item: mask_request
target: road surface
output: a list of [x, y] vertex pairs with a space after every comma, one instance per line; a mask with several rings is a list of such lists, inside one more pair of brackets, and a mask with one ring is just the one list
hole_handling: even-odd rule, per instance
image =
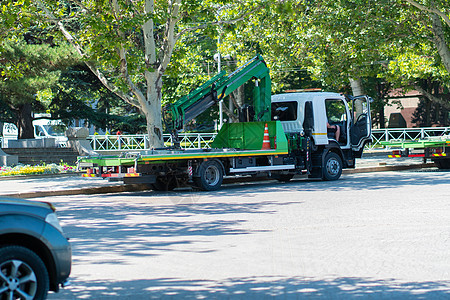
[[153, 191], [115, 194], [66, 196], [42, 198], [55, 204], [66, 232], [71, 239], [73, 251], [72, 285], [57, 294], [50, 292], [49, 299], [325, 299], [439, 299], [450, 298], [450, 172], [431, 170], [371, 173], [345, 175], [337, 182], [326, 182], [301, 179], [285, 184], [273, 181], [227, 185], [215, 192], [182, 191], [162, 193]]

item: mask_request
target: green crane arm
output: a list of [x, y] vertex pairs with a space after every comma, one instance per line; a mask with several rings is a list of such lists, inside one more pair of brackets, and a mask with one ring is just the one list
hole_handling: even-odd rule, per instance
[[271, 83], [269, 71], [262, 57], [257, 55], [228, 76], [226, 76], [224, 71], [218, 74], [190, 93], [184, 96], [175, 102], [164, 107], [164, 116], [166, 125], [171, 131], [182, 129], [184, 124], [196, 117], [216, 103], [224, 98], [251, 79], [256, 79], [256, 83], [253, 95], [253, 106], [258, 120], [263, 121], [270, 121], [270, 111]]

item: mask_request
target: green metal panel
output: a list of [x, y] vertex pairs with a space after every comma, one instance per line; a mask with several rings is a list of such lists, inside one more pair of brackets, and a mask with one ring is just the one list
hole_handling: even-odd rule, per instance
[[392, 147], [408, 149], [418, 149], [430, 147], [442, 147], [448, 145], [450, 141], [440, 140], [436, 141], [428, 140], [420, 140], [418, 141], [391, 142], [380, 142], [382, 146], [388, 147]]
[[100, 167], [105, 166], [124, 166], [128, 165], [130, 166], [134, 165], [135, 161], [134, 159], [129, 159], [119, 158], [119, 156], [114, 156], [106, 157], [100, 156], [98, 157], [91, 157], [83, 158], [82, 157], [81, 162], [86, 163], [91, 163], [96, 164]]
[[253, 104], [256, 118], [260, 121], [270, 121], [271, 117], [270, 105], [271, 103], [271, 81], [269, 71], [263, 58], [259, 54], [235, 71], [226, 77], [224, 70], [187, 95], [184, 96], [175, 102], [166, 106], [163, 112], [164, 120], [169, 131], [176, 129], [182, 129], [184, 124], [188, 121], [194, 118], [213, 105], [226, 97], [241, 86], [252, 79], [256, 79], [258, 84], [255, 86]]
[[257, 55], [230, 75], [219, 80], [216, 85], [216, 90], [221, 100], [230, 94], [239, 87], [252, 79], [258, 79], [258, 86], [255, 86], [253, 93], [253, 104], [255, 111], [255, 116], [261, 121], [271, 121], [271, 115], [270, 107], [271, 103], [271, 85], [270, 72], [263, 58], [259, 55]]
[[268, 127], [271, 148], [274, 149], [275, 140], [277, 145], [276, 149], [282, 151], [288, 151], [288, 143], [280, 121], [271, 121], [269, 122], [255, 122], [233, 123], [226, 123], [219, 132], [212, 143], [212, 148], [232, 148], [246, 150], [261, 150], [263, 141], [265, 124], [267, 123]]

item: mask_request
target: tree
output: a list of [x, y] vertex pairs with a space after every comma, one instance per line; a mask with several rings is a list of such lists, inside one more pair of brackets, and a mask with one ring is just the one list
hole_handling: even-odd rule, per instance
[[447, 1], [426, 1], [404, 0], [405, 1], [418, 9], [425, 14], [425, 15], [429, 20], [423, 25], [430, 31], [431, 35], [428, 37], [435, 45], [439, 55], [446, 70], [450, 73], [450, 50], [449, 46], [450, 40], [449, 35], [450, 19], [449, 15], [450, 13], [450, 9]]
[[67, 124], [73, 123], [75, 119], [82, 119], [99, 129], [109, 130], [110, 132], [114, 132], [118, 131], [130, 133], [145, 132], [145, 120], [139, 113], [136, 108], [132, 107], [124, 102], [118, 97], [103, 86], [96, 76], [83, 64], [73, 66], [62, 72], [57, 83], [52, 88], [52, 98], [48, 110], [51, 114]]
[[34, 35], [30, 34], [25, 37], [19, 37], [5, 38], [2, 42], [0, 50], [1, 55], [0, 76], [0, 100], [5, 109], [1, 117], [3, 121], [12, 122], [16, 123], [19, 130], [19, 139], [30, 138], [34, 138], [34, 133], [31, 114], [33, 110], [37, 112], [44, 111], [48, 108], [39, 98], [39, 92], [49, 88], [59, 78], [60, 70], [73, 63], [73, 51], [66, 43], [52, 45], [31, 39]]
[[[226, 34], [222, 47], [227, 54], [254, 51], [260, 51], [267, 60], [273, 75], [277, 70], [290, 69], [300, 66], [308, 70], [314, 80], [321, 82], [323, 88], [350, 93], [350, 83], [355, 79], [364, 84], [365, 92], [370, 93], [376, 100], [375, 106], [378, 113], [375, 117], [381, 127], [384, 122], [383, 107], [387, 102], [388, 88], [401, 87], [415, 88], [434, 101], [448, 107], [448, 98], [437, 95], [423, 88], [420, 84], [424, 80], [438, 81], [448, 86], [449, 78], [447, 63], [449, 34], [447, 1], [423, 1], [420, 6], [413, 0], [390, 0], [370, 1], [366, 0], [344, 1], [331, 1], [327, 0], [307, 1], [297, 0], [291, 1], [275, 2], [250, 17], [245, 24], [240, 24], [240, 28], [225, 28]], [[277, 19], [277, 22], [267, 22], [268, 19]], [[274, 80], [275, 87], [281, 85]]]
[[157, 147], [162, 145], [161, 96], [164, 75], [170, 63], [175, 46], [180, 37], [189, 32], [194, 32], [215, 24], [223, 24], [242, 19], [261, 6], [267, 0], [253, 1], [245, 1], [230, 5], [229, 9], [233, 11], [232, 18], [218, 21], [214, 12], [228, 1], [184, 1], [180, 0], [158, 1], [151, 0], [133, 1], [118, 1], [68, 0], [64, 2], [49, 0], [32, 0], [37, 4], [46, 20], [57, 25], [64, 36], [77, 50], [91, 70], [107, 88], [128, 103], [136, 107], [145, 115], [147, 122], [147, 130], [150, 144]]

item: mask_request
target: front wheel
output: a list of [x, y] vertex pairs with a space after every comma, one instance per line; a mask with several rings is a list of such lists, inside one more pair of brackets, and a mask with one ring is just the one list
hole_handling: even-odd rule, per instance
[[49, 289], [49, 276], [45, 265], [38, 255], [32, 251], [24, 247], [18, 246], [7, 246], [0, 249], [0, 299], [45, 299]]
[[340, 177], [342, 173], [342, 161], [339, 155], [333, 152], [328, 152], [325, 157], [324, 164], [322, 168], [322, 179], [327, 181], [338, 180]]
[[223, 181], [223, 169], [222, 165], [219, 161], [215, 160], [208, 160], [202, 162], [198, 170], [197, 176], [193, 178], [196, 186], [203, 190], [207, 191], [211, 191], [219, 189]]

